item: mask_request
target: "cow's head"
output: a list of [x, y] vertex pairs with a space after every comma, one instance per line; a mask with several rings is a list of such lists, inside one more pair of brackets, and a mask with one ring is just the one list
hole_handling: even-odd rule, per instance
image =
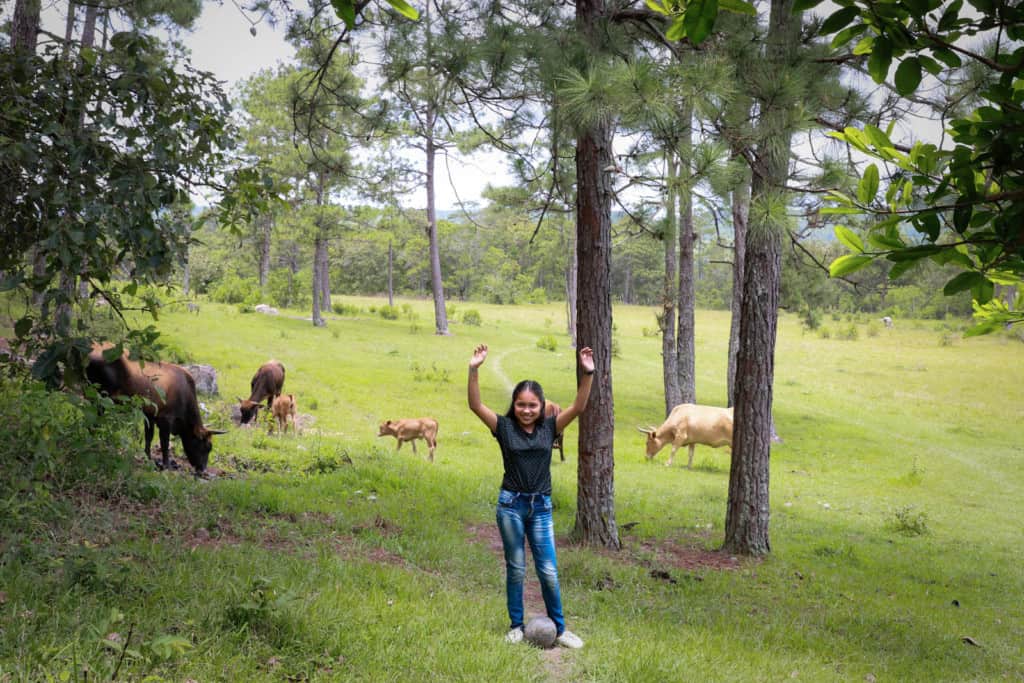
[[258, 403], [238, 397], [240, 414], [240, 424], [247, 424], [258, 416], [259, 409], [264, 405], [262, 403]]
[[379, 425], [378, 436], [384, 436], [395, 435], [397, 429], [393, 426], [394, 422], [390, 420], [386, 420]]
[[187, 458], [197, 475], [203, 474], [207, 466], [212, 446], [212, 436], [227, 433], [223, 430], [212, 430], [201, 426], [196, 428], [191, 438], [186, 441], [183, 434], [182, 441]]
[[647, 427], [638, 427], [638, 430], [647, 435], [646, 442], [646, 458], [651, 460], [664, 446], [666, 441], [658, 437], [657, 428], [652, 425]]

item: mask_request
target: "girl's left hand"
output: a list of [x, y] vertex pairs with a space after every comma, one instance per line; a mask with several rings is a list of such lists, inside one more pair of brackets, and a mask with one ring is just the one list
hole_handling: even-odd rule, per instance
[[594, 372], [595, 368], [592, 349], [589, 347], [585, 347], [579, 350], [579, 357], [581, 366], [584, 372], [589, 373]]

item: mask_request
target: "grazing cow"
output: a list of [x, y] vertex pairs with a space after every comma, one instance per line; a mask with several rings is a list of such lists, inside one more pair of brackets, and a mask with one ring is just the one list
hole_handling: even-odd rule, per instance
[[680, 404], [675, 407], [660, 427], [639, 428], [647, 434], [646, 449], [646, 458], [651, 459], [668, 444], [672, 444], [672, 452], [666, 465], [670, 466], [677, 450], [683, 446], [689, 446], [689, 456], [687, 468], [691, 469], [696, 444], [702, 444], [717, 448], [721, 446], [732, 446], [733, 428], [733, 408], [724, 408], [691, 404]]
[[893, 328], [893, 321], [892, 317], [888, 316], [883, 316], [881, 320], [886, 328]]
[[[557, 417], [561, 410], [561, 406], [553, 401], [547, 400], [545, 403], [545, 417]], [[552, 445], [552, 449], [558, 448], [561, 461], [564, 462], [565, 460], [563, 448], [563, 434], [559, 433], [556, 435]]]
[[225, 431], [204, 428], [199, 409], [194, 380], [186, 370], [176, 365], [162, 362], [150, 362], [143, 365], [129, 359], [125, 353], [113, 361], [105, 361], [103, 351], [113, 347], [109, 344], [94, 344], [87, 361], [86, 377], [111, 396], [141, 396], [149, 402], [143, 409], [145, 417], [145, 450], [147, 457], [151, 457], [151, 444], [155, 425], [159, 430], [162, 459], [159, 466], [163, 469], [170, 467], [169, 442], [171, 434], [180, 436], [187, 459], [198, 475], [205, 471], [212, 446], [212, 436]]
[[240, 424], [247, 424], [257, 416], [259, 410], [262, 406], [261, 402], [265, 400], [268, 410], [272, 409], [273, 400], [281, 394], [285, 379], [285, 368], [282, 363], [276, 360], [269, 360], [261, 366], [251, 380], [251, 394], [249, 400], [238, 397], [240, 412]]
[[278, 432], [282, 434], [286, 433], [289, 419], [293, 427], [293, 431], [297, 433], [296, 414], [296, 402], [293, 394], [283, 394], [274, 399], [271, 410], [277, 425]]
[[400, 449], [403, 442], [410, 441], [415, 454], [416, 446], [415, 440], [421, 438], [425, 440], [428, 446], [429, 454], [429, 461], [433, 463], [436, 444], [436, 438], [438, 430], [438, 421], [432, 418], [425, 417], [423, 418], [401, 419], [396, 421], [388, 420], [380, 424], [378, 436], [395, 436], [397, 440], [396, 451]]

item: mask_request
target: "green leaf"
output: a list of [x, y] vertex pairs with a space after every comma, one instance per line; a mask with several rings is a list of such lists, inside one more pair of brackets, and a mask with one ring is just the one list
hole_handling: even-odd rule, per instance
[[687, 36], [694, 45], [699, 44], [711, 33], [718, 13], [718, 0], [692, 0], [687, 5], [684, 16], [684, 22]]
[[879, 172], [876, 164], [870, 164], [865, 170], [858, 187], [858, 198], [862, 204], [869, 204], [876, 196], [879, 185]]
[[[743, 0], [719, 0], [719, 9], [730, 12], [752, 16], [756, 16], [757, 11], [754, 5]], [[823, 0], [810, 0], [816, 5]]]
[[907, 245], [899, 238], [873, 232], [868, 235], [867, 240], [870, 245], [880, 250], [891, 250], [902, 249]]
[[868, 256], [848, 254], [839, 257], [832, 262], [829, 267], [829, 271], [830, 277], [835, 278], [840, 277], [860, 269], [872, 261], [873, 257]]
[[908, 260], [895, 263], [893, 265], [890, 269], [888, 276], [890, 280], [895, 280], [897, 279], [906, 272], [916, 266], [921, 261], [917, 260]]
[[894, 147], [888, 135], [876, 126], [867, 123], [864, 128], [864, 132], [872, 145], [879, 149], [890, 147]]
[[823, 22], [819, 30], [819, 35], [825, 35], [836, 32], [845, 27], [852, 21], [859, 16], [860, 9], [855, 6], [849, 6], [836, 11]]
[[834, 232], [839, 241], [852, 251], [859, 253], [864, 253], [864, 245], [860, 237], [850, 229], [840, 225], [835, 225]]
[[686, 30], [684, 20], [684, 16], [680, 15], [675, 18], [672, 24], [666, 32], [666, 38], [671, 41], [679, 41], [686, 37]]
[[824, 0], [795, 0], [793, 8], [793, 13], [797, 13], [812, 9], [820, 4]]
[[868, 60], [868, 72], [876, 83], [880, 83], [885, 82], [892, 59], [892, 46], [890, 41], [882, 36], [878, 36], [875, 41], [872, 52]]
[[852, 51], [853, 54], [858, 56], [870, 54], [872, 50], [874, 42], [874, 36], [870, 35], [861, 39], [855, 46]]
[[825, 215], [856, 215], [864, 213], [862, 209], [854, 207], [822, 207], [819, 211], [820, 214]]
[[645, 0], [645, 3], [648, 8], [649, 9], [659, 14], [665, 15], [669, 15], [670, 11], [662, 4], [653, 0]]
[[953, 217], [954, 228], [956, 232], [962, 235], [968, 229], [973, 211], [973, 205], [968, 203], [966, 204], [959, 204], [954, 208]]
[[950, 296], [955, 294], [972, 288], [985, 281], [985, 277], [981, 274], [977, 272], [962, 272], [947, 282], [943, 289], [944, 296]]
[[973, 298], [980, 304], [985, 304], [992, 300], [994, 293], [994, 284], [985, 277], [983, 281], [976, 284], [971, 288]]
[[404, 0], [387, 0], [388, 3], [398, 12], [402, 15], [411, 20], [418, 20], [419, 16], [419, 12]]
[[349, 30], [355, 28], [355, 21], [356, 19], [355, 8], [353, 0], [331, 0], [331, 4], [335, 10], [336, 14], [345, 22], [346, 26]]
[[962, 61], [958, 55], [950, 49], [942, 47], [932, 48], [932, 53], [935, 57], [935, 58], [944, 63], [947, 67], [954, 68], [958, 68], [962, 65]]
[[915, 261], [928, 257], [941, 252], [943, 248], [936, 245], [920, 245], [892, 252], [888, 254], [887, 259], [894, 262], [898, 262], [910, 260]]
[[907, 96], [915, 92], [920, 83], [922, 78], [921, 65], [917, 57], [913, 56], [902, 61], [899, 65], [895, 73], [895, 83], [897, 91], [902, 95]]
[[33, 325], [33, 318], [25, 316], [17, 321], [14, 328], [16, 336], [19, 338], [25, 338], [31, 330]]

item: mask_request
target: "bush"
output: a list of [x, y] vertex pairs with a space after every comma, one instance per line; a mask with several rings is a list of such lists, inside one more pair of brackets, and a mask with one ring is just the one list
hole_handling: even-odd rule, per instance
[[557, 347], [557, 343], [555, 339], [552, 335], [545, 335], [538, 340], [536, 344], [538, 348], [549, 351], [555, 351]]
[[467, 325], [474, 326], [480, 326], [482, 323], [481, 315], [477, 309], [471, 309], [464, 312], [462, 318], [462, 322]]
[[379, 315], [386, 320], [397, 320], [399, 316], [399, 311], [398, 307], [385, 305], [380, 307], [378, 310]]
[[885, 525], [889, 530], [907, 536], [921, 536], [929, 533], [927, 514], [923, 511], [917, 511], [913, 505], [909, 505], [895, 509], [891, 514]]
[[854, 341], [859, 338], [859, 333], [856, 324], [851, 323], [850, 325], [840, 330], [836, 337], [845, 340]]
[[[211, 292], [211, 299], [216, 302], [230, 304], [239, 304], [246, 302], [255, 292], [257, 299], [260, 291], [258, 281], [254, 278], [241, 278], [236, 275], [229, 275]], [[250, 303], [258, 303], [257, 300]]]
[[332, 304], [332, 309], [335, 314], [339, 315], [356, 316], [360, 314], [361, 310], [358, 306], [336, 302]]
[[808, 308], [802, 310], [800, 314], [801, 325], [807, 330], [813, 331], [818, 329], [821, 325], [821, 315], [817, 310], [808, 307]]
[[818, 331], [819, 338], [824, 339], [831, 339], [831, 330], [827, 327], [821, 327]]

